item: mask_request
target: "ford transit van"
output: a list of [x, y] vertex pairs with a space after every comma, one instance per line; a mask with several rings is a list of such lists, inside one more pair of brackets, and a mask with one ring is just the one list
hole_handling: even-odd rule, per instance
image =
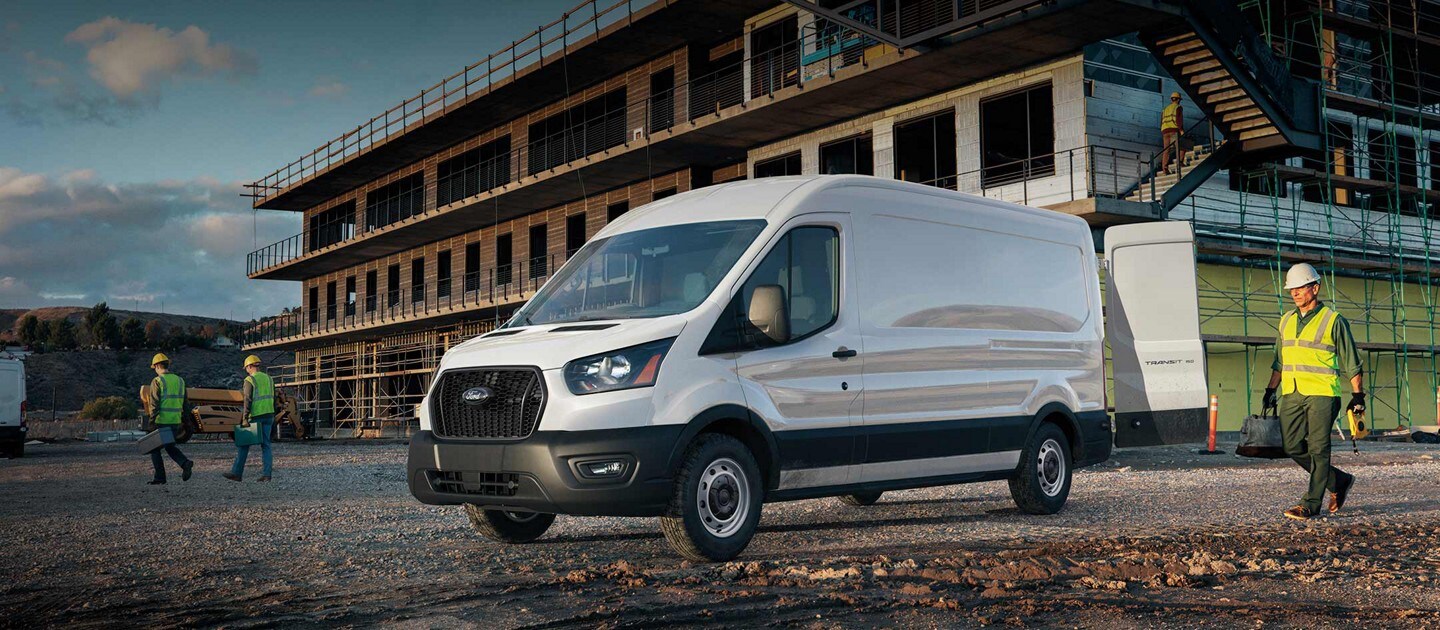
[[1188, 223], [1158, 223], [1111, 228], [1106, 236], [1115, 418], [1107, 412], [1105, 326], [1094, 237], [1087, 222], [1072, 216], [906, 182], [859, 176], [776, 177], [698, 189], [638, 208], [604, 228], [501, 328], [448, 350], [418, 411], [421, 426], [407, 454], [410, 492], [423, 503], [463, 505], [476, 529], [495, 540], [520, 544], [542, 536], [557, 514], [658, 516], [665, 536], [680, 554], [694, 560], [728, 560], [752, 539], [765, 502], [832, 496], [856, 507], [874, 503], [888, 490], [1004, 479], [1017, 506], [1028, 514], [1051, 514], [1065, 505], [1074, 469], [1106, 460], [1114, 446], [1197, 440], [1205, 425], [1206, 387], [1197, 308], [1193, 243]]

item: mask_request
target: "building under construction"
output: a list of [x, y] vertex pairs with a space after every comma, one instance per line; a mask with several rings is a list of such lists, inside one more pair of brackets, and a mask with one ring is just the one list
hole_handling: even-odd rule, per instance
[[[296, 361], [276, 373], [323, 425], [341, 428], [409, 423], [444, 350], [504, 322], [587, 238], [625, 211], [671, 194], [725, 181], [783, 175], [857, 173], [915, 181], [1080, 216], [1097, 229], [1128, 221], [1188, 221], [1196, 231], [1202, 323], [1212, 392], [1221, 396], [1222, 429], [1234, 429], [1258, 404], [1269, 374], [1279, 316], [1291, 306], [1280, 281], [1290, 263], [1310, 261], [1326, 276], [1324, 299], [1348, 317], [1364, 355], [1372, 421], [1378, 429], [1437, 422], [1436, 213], [1440, 187], [1440, 1], [1254, 0], [1239, 2], [1101, 0], [591, 0], [250, 185], [256, 209], [303, 213], [303, 232], [249, 254], [249, 278], [301, 282], [301, 310], [265, 319], [248, 331], [247, 347], [294, 350]], [[1182, 157], [1164, 172], [1160, 112], [1176, 90], [1183, 95]]]

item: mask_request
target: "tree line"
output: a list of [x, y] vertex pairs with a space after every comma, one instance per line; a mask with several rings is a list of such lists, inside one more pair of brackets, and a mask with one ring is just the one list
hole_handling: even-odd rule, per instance
[[21, 344], [40, 350], [73, 350], [81, 347], [111, 349], [157, 348], [171, 350], [187, 347], [207, 347], [219, 336], [236, 338], [239, 332], [226, 322], [217, 325], [193, 326], [187, 329], [177, 325], [166, 328], [159, 320], [153, 319], [143, 322], [130, 316], [120, 323], [105, 302], [100, 302], [86, 312], [79, 326], [65, 317], [43, 321], [31, 314], [24, 315], [16, 324], [16, 335]]

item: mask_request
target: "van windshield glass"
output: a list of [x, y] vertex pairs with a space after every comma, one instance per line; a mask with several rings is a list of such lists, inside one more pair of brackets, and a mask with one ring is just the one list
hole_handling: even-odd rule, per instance
[[668, 226], [619, 234], [587, 243], [508, 323], [508, 327], [612, 319], [650, 318], [686, 312], [698, 306], [713, 290], [766, 225], [764, 220], [706, 222]]

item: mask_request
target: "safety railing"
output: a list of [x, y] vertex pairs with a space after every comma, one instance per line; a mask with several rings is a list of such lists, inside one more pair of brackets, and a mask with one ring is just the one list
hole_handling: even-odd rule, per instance
[[546, 56], [565, 51], [571, 43], [590, 36], [598, 36], [603, 29], [632, 19], [636, 13], [666, 0], [588, 0], [577, 5], [557, 19], [477, 62], [468, 66], [309, 153], [249, 185], [253, 194], [263, 199], [348, 159], [393, 136], [403, 133], [412, 126], [444, 113], [450, 107], [463, 102], [475, 95], [488, 92], [496, 83], [515, 76], [529, 66], [541, 63]]
[[[437, 190], [447, 193], [432, 206], [407, 207], [406, 212], [385, 214], [388, 220], [371, 220], [375, 213], [364, 207], [357, 208], [358, 219], [351, 238], [341, 243], [352, 242], [409, 219], [437, 214], [451, 205], [510, 184], [526, 176], [535, 176], [635, 141], [648, 141], [651, 135], [672, 129], [677, 120], [694, 121], [748, 101], [757, 101], [809, 81], [829, 77], [841, 69], [866, 63], [863, 52], [881, 43], [859, 33], [833, 25], [825, 28], [811, 25], [801, 29], [801, 36], [796, 41], [743, 58], [654, 94], [628, 94], [626, 101], [569, 121], [564, 129], [517, 145], [472, 167], [454, 172], [443, 182], [437, 182]], [[256, 275], [310, 254], [303, 233], [253, 252], [246, 264], [248, 275]], [[748, 87], [744, 77], [747, 66], [753, 73]], [[452, 179], [474, 176], [473, 190], [468, 181]]]
[[341, 304], [312, 305], [308, 307], [262, 320], [245, 331], [244, 340], [245, 345], [267, 344], [354, 331], [414, 319], [510, 304], [533, 296], [568, 257], [560, 254], [552, 254], [503, 265], [498, 265], [442, 280], [438, 283], [378, 291]]
[[1136, 177], [1121, 195], [1137, 201], [1156, 202], [1161, 200], [1168, 187], [1159, 185], [1158, 180], [1164, 175], [1169, 175], [1168, 166], [1173, 163], [1176, 181], [1184, 177], [1187, 169], [1185, 154], [1199, 153], [1208, 157], [1224, 142], [1224, 137], [1209, 118], [1202, 118], [1169, 141], [1165, 141], [1158, 151], [1150, 155]]
[[1094, 197], [1122, 198], [1147, 164], [1147, 157], [1140, 152], [1097, 145], [1089, 145], [1072, 149], [1020, 159], [993, 163], [965, 172], [916, 181], [923, 184], [1028, 205], [1044, 206]]

